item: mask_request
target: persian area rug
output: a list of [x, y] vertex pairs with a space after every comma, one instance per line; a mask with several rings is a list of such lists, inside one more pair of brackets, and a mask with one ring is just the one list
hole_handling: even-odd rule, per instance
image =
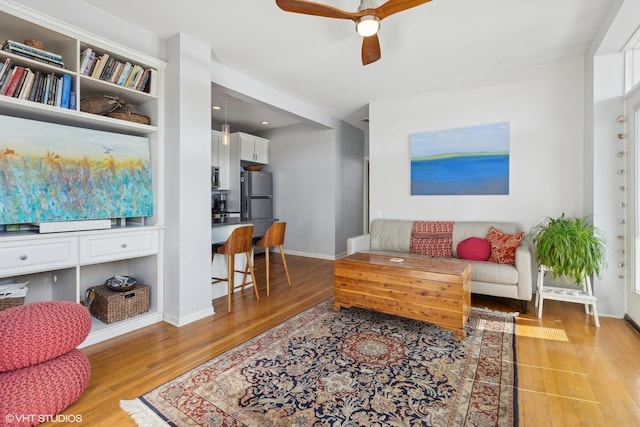
[[517, 426], [517, 377], [515, 359], [515, 316], [507, 314], [473, 309], [466, 328], [467, 336], [463, 341], [456, 340], [452, 333], [431, 324], [355, 308], [335, 312], [329, 299], [134, 400], [122, 400], [121, 405], [140, 426], [166, 425], [247, 426]]

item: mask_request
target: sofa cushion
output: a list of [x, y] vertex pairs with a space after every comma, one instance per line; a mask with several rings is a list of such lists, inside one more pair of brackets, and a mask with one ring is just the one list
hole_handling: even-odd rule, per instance
[[377, 219], [371, 222], [370, 231], [370, 249], [384, 251], [410, 252], [411, 231], [413, 225], [413, 221], [407, 220], [395, 220]]
[[525, 234], [524, 231], [514, 234], [507, 234], [493, 227], [491, 227], [487, 235], [487, 239], [490, 243], [491, 247], [491, 254], [489, 258], [489, 261], [501, 264], [507, 264], [515, 266], [515, 252]]
[[470, 237], [460, 242], [457, 246], [457, 254], [460, 259], [469, 260], [487, 261], [491, 254], [491, 247], [489, 241], [483, 238], [477, 237]]
[[472, 273], [471, 276], [471, 280], [477, 282], [483, 282], [510, 285], [514, 285], [518, 284], [519, 278], [517, 269], [509, 264], [503, 264], [487, 261], [469, 261]]
[[454, 225], [453, 238], [454, 257], [458, 257], [457, 250], [456, 251], [457, 246], [461, 241], [471, 237], [476, 237], [485, 238], [489, 232], [491, 227], [494, 227], [506, 233], [514, 234], [520, 231], [518, 225], [514, 223], [502, 222], [476, 221], [456, 221]]
[[411, 237], [410, 252], [425, 255], [444, 257], [451, 257], [453, 253], [452, 244], [453, 222], [449, 221], [415, 221], [413, 224]]

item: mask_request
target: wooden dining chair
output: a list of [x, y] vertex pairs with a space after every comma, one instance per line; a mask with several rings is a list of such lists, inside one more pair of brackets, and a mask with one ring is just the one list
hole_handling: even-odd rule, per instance
[[[260, 300], [253, 267], [251, 260], [253, 236], [253, 225], [236, 227], [231, 233], [225, 242], [212, 244], [212, 261], [215, 254], [223, 254], [227, 256], [227, 278], [221, 278], [212, 277], [212, 284], [223, 282], [228, 282], [228, 311], [231, 311], [232, 296], [235, 289], [240, 288], [244, 289], [246, 285], [253, 284], [256, 299]], [[235, 255], [245, 254], [246, 258], [245, 270], [235, 270]], [[242, 284], [236, 286], [234, 282], [235, 272], [244, 273]], [[247, 274], [250, 274], [252, 281], [246, 282]]]
[[264, 235], [255, 242], [255, 246], [265, 248], [266, 278], [266, 284], [267, 296], [269, 296], [270, 284], [270, 274], [269, 249], [273, 247], [278, 247], [280, 253], [286, 276], [289, 287], [291, 287], [291, 283], [287, 265], [283, 246], [285, 237], [286, 222], [275, 222], [267, 230]]

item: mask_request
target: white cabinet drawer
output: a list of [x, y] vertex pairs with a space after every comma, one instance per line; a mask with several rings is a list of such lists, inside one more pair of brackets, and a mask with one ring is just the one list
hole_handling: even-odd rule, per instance
[[4, 277], [43, 271], [53, 270], [75, 266], [77, 262], [77, 239], [73, 238], [61, 238], [59, 239], [49, 239], [36, 241], [12, 242], [0, 243], [0, 276]]
[[144, 256], [158, 253], [159, 240], [157, 231], [148, 231], [146, 232], [126, 233], [95, 236], [84, 236], [80, 238], [80, 264], [87, 264]]

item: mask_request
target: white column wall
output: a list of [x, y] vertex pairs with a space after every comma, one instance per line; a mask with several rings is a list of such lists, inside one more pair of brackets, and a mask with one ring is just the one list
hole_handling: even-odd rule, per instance
[[166, 105], [166, 162], [165, 169], [167, 225], [165, 243], [165, 320], [177, 325], [182, 325], [212, 314], [210, 263], [211, 252], [210, 169], [210, 78], [209, 47], [184, 34], [178, 34], [167, 41]]

